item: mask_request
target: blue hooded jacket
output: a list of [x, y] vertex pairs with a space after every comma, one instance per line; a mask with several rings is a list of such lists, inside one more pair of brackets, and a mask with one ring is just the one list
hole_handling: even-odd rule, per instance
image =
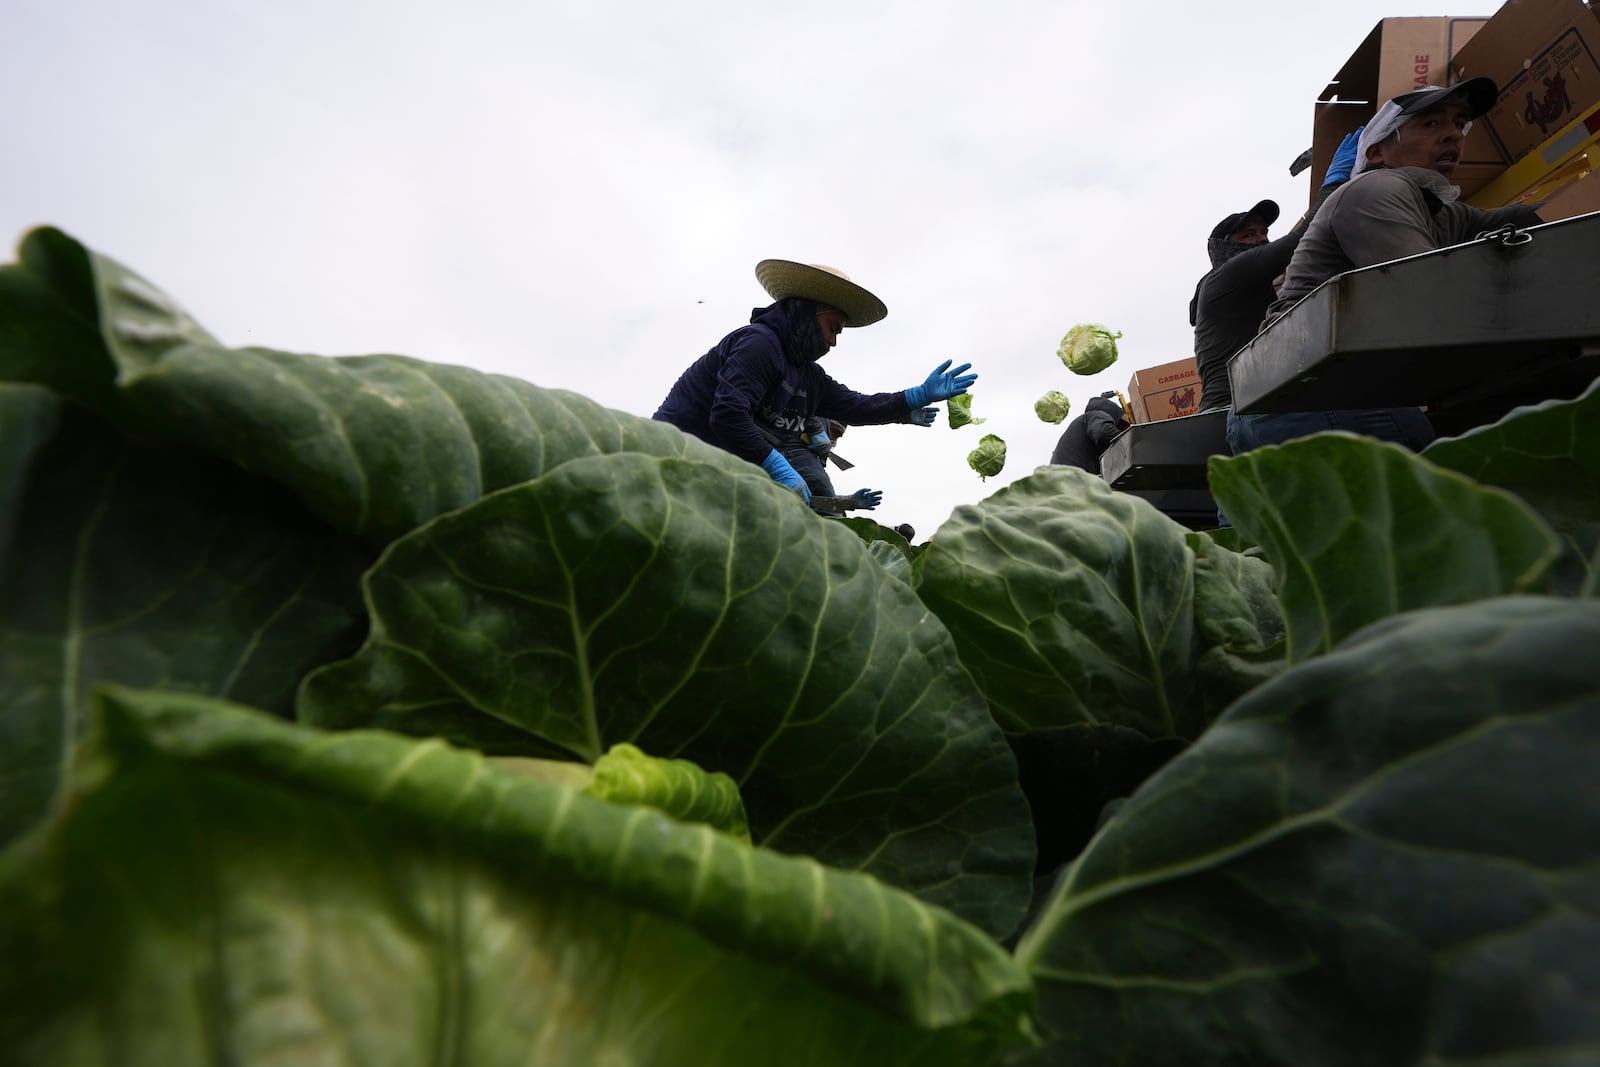
[[760, 464], [778, 443], [797, 442], [808, 417], [817, 416], [850, 425], [870, 425], [905, 421], [910, 409], [901, 391], [862, 395], [833, 380], [816, 363], [828, 350], [816, 320], [816, 302], [803, 298], [788, 298], [752, 311], [750, 324], [733, 331], [683, 372], [653, 416], [753, 463]]

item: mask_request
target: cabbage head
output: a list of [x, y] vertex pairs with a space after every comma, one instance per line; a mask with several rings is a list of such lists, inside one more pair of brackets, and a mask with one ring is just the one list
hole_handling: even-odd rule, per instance
[[977, 425], [987, 422], [986, 418], [976, 418], [971, 415], [972, 394], [964, 393], [950, 398], [949, 403], [949, 424], [952, 429], [956, 429], [968, 424]]
[[1003, 439], [993, 434], [983, 436], [977, 448], [969, 453], [967, 459], [969, 464], [983, 479], [999, 474], [1004, 467], [1006, 456], [1006, 444]]
[[1111, 333], [1105, 326], [1097, 324], [1080, 324], [1072, 327], [1063, 338], [1056, 353], [1071, 372], [1082, 375], [1092, 375], [1110, 366], [1117, 358], [1117, 349], [1115, 341], [1123, 336], [1121, 332]]
[[1058, 390], [1049, 390], [1035, 402], [1034, 409], [1039, 419], [1045, 423], [1058, 424], [1069, 414], [1071, 407], [1071, 400]]

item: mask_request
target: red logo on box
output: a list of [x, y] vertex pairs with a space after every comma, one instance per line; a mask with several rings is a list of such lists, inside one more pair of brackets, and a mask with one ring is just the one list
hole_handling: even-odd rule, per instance
[[1572, 110], [1572, 104], [1566, 89], [1566, 79], [1558, 70], [1553, 77], [1543, 79], [1546, 90], [1543, 100], [1536, 100], [1534, 91], [1530, 89], [1526, 93], [1527, 103], [1523, 118], [1530, 124], [1537, 124], [1543, 134], [1548, 135], [1552, 126], [1562, 125], [1557, 121]]

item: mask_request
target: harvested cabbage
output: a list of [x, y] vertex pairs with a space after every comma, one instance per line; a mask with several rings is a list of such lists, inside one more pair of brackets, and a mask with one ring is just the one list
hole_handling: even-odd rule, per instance
[[1034, 407], [1036, 414], [1041, 421], [1052, 424], [1060, 424], [1071, 410], [1071, 402], [1069, 398], [1058, 390], [1050, 390], [1036, 401]]
[[967, 455], [968, 464], [984, 479], [999, 474], [1004, 467], [1006, 456], [1006, 444], [1003, 439], [993, 434], [983, 436], [977, 448]]
[[949, 424], [952, 430], [968, 424], [977, 425], [987, 422], [986, 418], [974, 418], [971, 413], [972, 395], [968, 392], [949, 398]]
[[1117, 358], [1116, 340], [1122, 337], [1122, 332], [1112, 333], [1104, 326], [1097, 324], [1080, 324], [1071, 328], [1063, 338], [1057, 350], [1058, 356], [1070, 371], [1082, 375], [1091, 375], [1109, 367]]

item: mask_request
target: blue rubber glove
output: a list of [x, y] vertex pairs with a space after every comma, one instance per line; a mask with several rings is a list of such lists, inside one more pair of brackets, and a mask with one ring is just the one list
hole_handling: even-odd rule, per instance
[[804, 480], [786, 458], [774, 448], [762, 463], [762, 468], [777, 483], [800, 494], [809, 505], [811, 493]]
[[927, 427], [935, 424], [940, 409], [933, 407], [919, 407], [912, 410], [907, 417], [907, 421], [915, 425]]
[[972, 364], [966, 363], [951, 369], [952, 360], [946, 360], [933, 371], [922, 384], [906, 390], [905, 395], [910, 408], [915, 409], [962, 394], [977, 380], [978, 374], [964, 374]]
[[1358, 141], [1364, 126], [1345, 136], [1336, 150], [1322, 184], [1323, 187], [1344, 182], [1350, 179], [1357, 157]]
[[833, 446], [832, 440], [828, 433], [826, 428], [809, 434], [807, 446], [810, 451], [819, 456], [826, 456]]
[[873, 510], [881, 503], [883, 494], [881, 490], [862, 488], [851, 495], [853, 509]]

